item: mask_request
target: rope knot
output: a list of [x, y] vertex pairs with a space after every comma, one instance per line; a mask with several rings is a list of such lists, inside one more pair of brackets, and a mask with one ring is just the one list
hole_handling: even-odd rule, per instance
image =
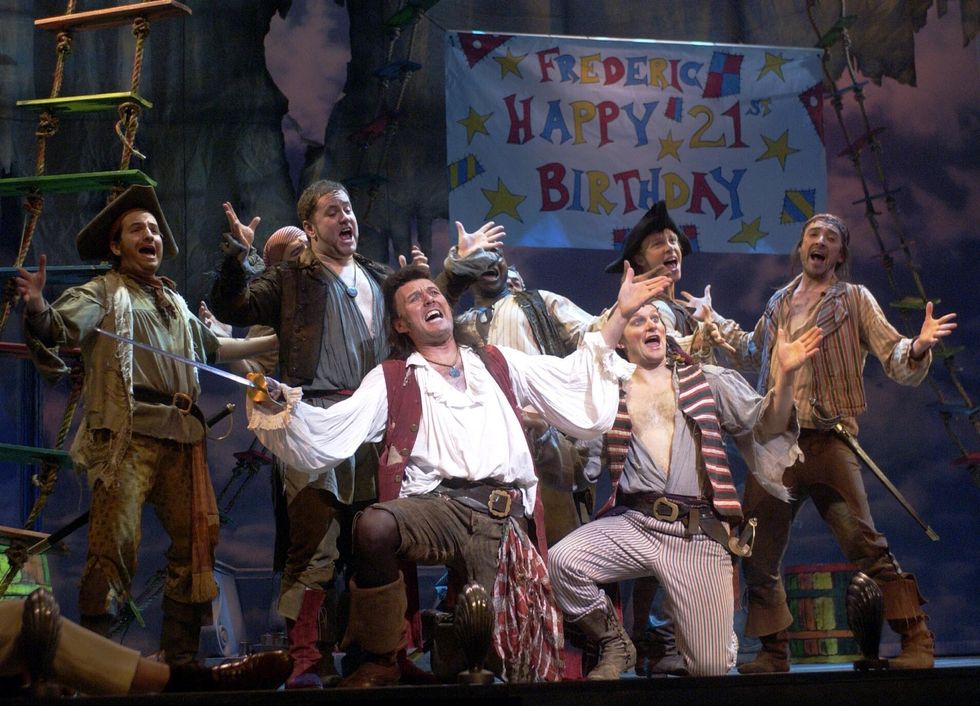
[[59, 122], [58, 117], [47, 111], [43, 111], [38, 118], [38, 124], [34, 135], [40, 139], [45, 139], [53, 136], [57, 133], [59, 126]]

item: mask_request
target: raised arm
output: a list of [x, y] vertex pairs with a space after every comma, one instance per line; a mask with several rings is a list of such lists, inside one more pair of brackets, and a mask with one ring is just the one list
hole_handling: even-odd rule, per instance
[[774, 356], [776, 367], [775, 382], [773, 388], [773, 402], [762, 418], [762, 427], [765, 432], [776, 435], [786, 429], [790, 419], [794, 405], [793, 393], [796, 373], [803, 364], [818, 353], [823, 336], [821, 328], [814, 326], [792, 342], [788, 340], [784, 329], [780, 328], [777, 333], [777, 340]]
[[912, 341], [910, 354], [913, 359], [918, 360], [925, 358], [926, 354], [938, 343], [940, 339], [950, 335], [958, 324], [952, 320], [956, 317], [955, 313], [947, 314], [937, 319], [933, 315], [933, 302], [926, 302], [924, 320], [918, 336]]
[[17, 275], [14, 279], [15, 286], [18, 296], [25, 306], [25, 310], [28, 315], [36, 315], [43, 311], [47, 304], [42, 292], [46, 282], [46, 255], [42, 254], [39, 259], [37, 271], [31, 272], [22, 267], [18, 268]]
[[614, 349], [621, 339], [627, 323], [633, 314], [665, 290], [671, 283], [670, 277], [661, 276], [645, 279], [636, 277], [630, 264], [627, 260], [624, 264], [624, 272], [615, 307], [610, 313], [601, 329], [602, 336], [607, 346]]

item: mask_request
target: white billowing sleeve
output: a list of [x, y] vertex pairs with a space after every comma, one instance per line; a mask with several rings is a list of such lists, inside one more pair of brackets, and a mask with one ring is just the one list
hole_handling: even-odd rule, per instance
[[509, 366], [512, 384], [519, 406], [533, 406], [548, 422], [567, 434], [585, 440], [596, 438], [612, 426], [618, 409], [620, 381], [630, 379], [635, 366], [619, 356], [607, 346], [599, 332], [589, 332], [585, 337], [581, 348], [564, 358], [541, 355], [528, 355], [512, 349], [501, 347]]
[[386, 385], [382, 365], [370, 370], [352, 396], [327, 408], [316, 407], [301, 403], [302, 390], [282, 385], [286, 398], [286, 407], [281, 411], [271, 411], [247, 399], [248, 428], [254, 431], [260, 442], [285, 463], [294, 468], [307, 471], [312, 479], [331, 471], [335, 467], [352, 456], [362, 443], [381, 441], [385, 430], [388, 410]]

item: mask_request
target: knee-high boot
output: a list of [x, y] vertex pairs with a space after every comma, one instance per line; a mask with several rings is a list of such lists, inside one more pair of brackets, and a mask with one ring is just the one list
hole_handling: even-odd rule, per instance
[[286, 682], [286, 689], [321, 688], [322, 683], [317, 671], [321, 656], [318, 646], [320, 610], [326, 595], [321, 591], [308, 589], [304, 591], [299, 613], [295, 620], [287, 618], [286, 625], [289, 653], [293, 661], [293, 669]]
[[346, 647], [356, 643], [366, 654], [366, 661], [351, 674], [340, 682], [341, 687], [365, 687], [397, 685], [401, 675], [396, 653], [404, 646], [404, 626], [407, 597], [403, 578], [400, 573], [395, 582], [379, 587], [359, 588], [353, 578], [350, 582], [350, 614], [346, 634], [340, 647]]
[[200, 645], [200, 631], [204, 616], [211, 611], [211, 603], [182, 603], [165, 596], [163, 600], [163, 618], [160, 641], [160, 647], [168, 664], [184, 664], [195, 661]]

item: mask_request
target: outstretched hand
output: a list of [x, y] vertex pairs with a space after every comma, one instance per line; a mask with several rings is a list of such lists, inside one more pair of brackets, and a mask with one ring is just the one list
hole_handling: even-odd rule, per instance
[[217, 319], [203, 300], [199, 304], [198, 317], [204, 324], [209, 329], [217, 336], [224, 337], [233, 337], [233, 328]]
[[933, 315], [933, 304], [930, 300], [926, 302], [924, 320], [918, 336], [912, 344], [912, 357], [921, 358], [938, 343], [939, 339], [950, 335], [958, 324], [952, 320], [956, 317], [955, 313], [947, 314], [937, 319]]
[[818, 353], [823, 336], [823, 332], [819, 327], [815, 326], [805, 332], [793, 341], [789, 341], [785, 329], [779, 328], [777, 332], [777, 340], [775, 356], [782, 374], [798, 370], [809, 359]]
[[36, 314], [43, 310], [44, 304], [43, 290], [46, 280], [46, 255], [42, 254], [39, 258], [37, 271], [31, 272], [22, 267], [18, 268], [14, 281], [18, 297], [24, 302], [28, 314]]
[[486, 223], [473, 233], [467, 233], [460, 222], [456, 220], [457, 238], [457, 254], [461, 259], [479, 249], [490, 250], [499, 249], [506, 234], [503, 225], [496, 225], [492, 220]]
[[703, 296], [697, 297], [686, 291], [682, 291], [681, 294], [684, 299], [684, 306], [692, 310], [692, 315], [696, 320], [704, 322], [710, 321], [713, 311], [712, 307], [711, 288], [710, 284], [705, 287]]
[[646, 278], [641, 275], [636, 277], [633, 269], [627, 260], [624, 264], [624, 271], [617, 299], [618, 309], [624, 318], [628, 318], [646, 304], [666, 290], [672, 282], [670, 276], [658, 276]]
[[[413, 243], [411, 250], [412, 259], [411, 264], [414, 266], [424, 267], [427, 271], [431, 269], [430, 268], [427, 257], [418, 245]], [[398, 260], [399, 268], [403, 268], [408, 265], [408, 261], [404, 255], [399, 255]]]
[[255, 228], [259, 225], [261, 218], [257, 216], [253, 218], [247, 226], [240, 221], [234, 208], [230, 202], [224, 202], [223, 207], [231, 232], [223, 234], [225, 239], [223, 246], [226, 252], [234, 253], [240, 260], [244, 260], [254, 241], [255, 233]]
[[624, 270], [618, 295], [616, 305], [602, 326], [601, 333], [607, 346], [613, 348], [619, 343], [628, 321], [642, 306], [649, 303], [666, 289], [672, 282], [671, 278], [664, 276], [645, 278], [641, 276], [636, 276], [628, 260], [624, 265]]
[[721, 349], [732, 355], [737, 355], [737, 351], [723, 336], [716, 323], [710, 320], [702, 322], [702, 334], [712, 345]]

